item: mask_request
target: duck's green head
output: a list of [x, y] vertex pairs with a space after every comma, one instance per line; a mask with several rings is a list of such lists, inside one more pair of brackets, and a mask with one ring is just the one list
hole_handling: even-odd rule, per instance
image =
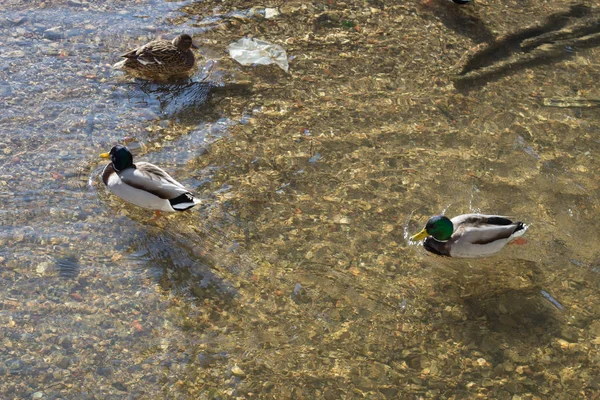
[[172, 42], [178, 49], [184, 52], [188, 51], [191, 48], [198, 49], [198, 47], [194, 44], [192, 39], [190, 35], [186, 34], [182, 34], [182, 35], [177, 36]]
[[113, 168], [117, 171], [121, 171], [131, 167], [133, 167], [133, 157], [130, 151], [126, 146], [121, 145], [117, 145], [113, 147], [109, 153], [104, 153], [100, 154], [100, 157], [105, 158], [110, 158], [113, 164]]
[[411, 241], [417, 241], [425, 239], [427, 236], [431, 236], [437, 240], [444, 241], [449, 240], [454, 230], [454, 227], [451, 221], [447, 217], [439, 215], [441, 216], [435, 216], [429, 219], [424, 229], [419, 232], [411, 237]]

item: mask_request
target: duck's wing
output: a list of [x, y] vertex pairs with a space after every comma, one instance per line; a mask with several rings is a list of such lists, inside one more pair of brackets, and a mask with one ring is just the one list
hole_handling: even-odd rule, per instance
[[138, 47], [128, 52], [121, 55], [122, 58], [137, 58], [138, 52], [145, 46], [140, 46], [142, 47]]
[[129, 168], [123, 171], [118, 172], [119, 176], [123, 182], [128, 185], [153, 194], [163, 199], [173, 199], [190, 192], [185, 187], [175, 180], [166, 172], [160, 168], [152, 164], [144, 162], [135, 163], [136, 168]]
[[162, 65], [164, 62], [178, 53], [178, 49], [170, 42], [166, 41], [158, 40], [146, 44], [122, 55], [122, 57], [136, 60], [144, 65]]
[[484, 245], [497, 240], [508, 239], [516, 231], [525, 227], [521, 222], [514, 222], [507, 217], [497, 215], [475, 214], [465, 214], [456, 217], [451, 220], [455, 228], [452, 238], [457, 240], [459, 237], [461, 242], [475, 244]]
[[460, 226], [472, 226], [474, 227], [491, 225], [494, 226], [499, 226], [510, 225], [514, 223], [509, 217], [497, 215], [477, 214], [463, 214], [450, 219], [456, 229]]
[[521, 236], [527, 228], [522, 222], [514, 222], [502, 217], [492, 216], [492, 218], [488, 218], [486, 223], [482, 223], [472, 224], [464, 223], [457, 228], [448, 242], [447, 246], [452, 257], [481, 257], [493, 254], [501, 250], [504, 246], [517, 237]]
[[479, 225], [467, 225], [463, 224], [456, 229], [452, 237], [460, 237], [460, 241], [478, 245], [484, 245], [492, 242], [510, 238], [518, 228], [523, 230], [523, 224], [519, 222], [515, 223], [512, 223], [505, 225], [483, 224]]

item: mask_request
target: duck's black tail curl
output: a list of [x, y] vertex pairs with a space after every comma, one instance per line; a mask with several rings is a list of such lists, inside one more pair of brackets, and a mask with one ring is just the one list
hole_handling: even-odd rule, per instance
[[527, 229], [526, 228], [526, 226], [523, 222], [519, 221], [518, 223], [517, 221], [517, 225], [514, 231], [515, 232], [516, 232]]
[[184, 211], [195, 206], [201, 202], [190, 193], [184, 193], [179, 196], [175, 198], [169, 200], [172, 208], [177, 211]]

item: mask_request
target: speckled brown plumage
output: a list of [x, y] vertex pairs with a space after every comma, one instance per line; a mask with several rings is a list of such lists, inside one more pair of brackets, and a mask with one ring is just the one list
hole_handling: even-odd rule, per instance
[[176, 37], [173, 41], [161, 40], [156, 40], [123, 54], [124, 60], [114, 65], [114, 68], [135, 71], [143, 73], [176, 75], [186, 73], [193, 68], [195, 62], [195, 58], [191, 48], [198, 48], [194, 45], [190, 36], [185, 33]]

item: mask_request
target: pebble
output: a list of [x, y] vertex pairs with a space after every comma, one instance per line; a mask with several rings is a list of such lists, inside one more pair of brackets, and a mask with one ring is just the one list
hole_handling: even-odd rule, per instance
[[112, 386], [118, 390], [123, 391], [127, 391], [127, 387], [121, 382], [120, 382], [116, 381], [118, 382], [114, 382], [110, 385]]
[[73, 343], [71, 338], [67, 336], [64, 336], [60, 337], [58, 342], [64, 349], [68, 349], [72, 348], [72, 345]]
[[44, 393], [42, 392], [36, 392], [32, 394], [32, 399], [39, 399], [43, 397], [44, 397]]
[[7, 51], [1, 54], [0, 53], [0, 57], [7, 58], [21, 58], [25, 56], [25, 52], [21, 50], [16, 50], [12, 51]]
[[101, 367], [97, 369], [97, 374], [106, 377], [108, 377], [112, 375], [113, 373], [113, 369], [109, 367]]
[[374, 389], [375, 385], [373, 381], [368, 378], [364, 376], [353, 376], [352, 379], [353, 384], [358, 388], [364, 391], [369, 391]]
[[570, 342], [577, 342], [579, 336], [578, 332], [575, 328], [567, 326], [566, 326], [560, 329], [560, 336], [564, 339]]
[[484, 378], [482, 381], [482, 385], [485, 387], [490, 387], [494, 386], [495, 382], [490, 378]]
[[335, 215], [333, 218], [333, 222], [339, 224], [350, 224], [351, 222], [350, 218], [346, 216], [339, 215]]
[[265, 16], [263, 16], [267, 19], [273, 18], [279, 15], [280, 13], [278, 9], [274, 8], [265, 8]]
[[57, 27], [53, 27], [48, 29], [44, 31], [44, 37], [50, 40], [59, 40], [64, 38], [64, 32], [62, 31], [62, 27], [58, 26]]
[[490, 364], [483, 358], [478, 358], [476, 362], [481, 367], [488, 367]]
[[69, 358], [67, 357], [62, 357], [57, 361], [56, 366], [62, 369], [67, 369], [71, 363]]
[[46, 261], [44, 261], [37, 265], [36, 269], [36, 273], [40, 275], [44, 275], [50, 265], [50, 263]]
[[596, 336], [600, 336], [600, 321], [594, 321], [589, 327], [589, 331]]
[[15, 358], [11, 359], [10, 359], [5, 362], [5, 366], [12, 372], [18, 371], [22, 369], [24, 365], [24, 363], [21, 359]]
[[232, 374], [237, 377], [243, 378], [246, 376], [245, 372], [239, 367], [240, 366], [234, 365], [231, 370]]
[[572, 347], [572, 344], [567, 341], [563, 339], [558, 339], [557, 342], [559, 346], [562, 350], [568, 350], [571, 345]]
[[12, 18], [8, 18], [9, 22], [10, 21], [16, 26], [21, 24], [27, 20], [27, 18], [23, 16], [19, 16], [21, 17], [17, 17], [10, 19]]

